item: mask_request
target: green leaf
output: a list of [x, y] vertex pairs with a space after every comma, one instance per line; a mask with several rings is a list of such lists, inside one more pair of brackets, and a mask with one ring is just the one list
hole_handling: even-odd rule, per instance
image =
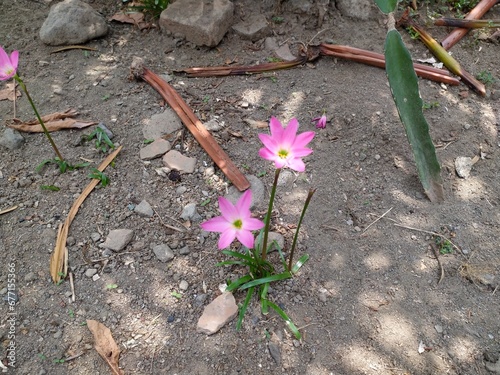
[[284, 272], [279, 274], [261, 278], [254, 280], [243, 285], [238, 289], [242, 290], [259, 285], [276, 281], [287, 279], [292, 277], [292, 274], [288, 271], [284, 271]]
[[385, 48], [386, 71], [394, 100], [401, 120], [405, 128], [408, 140], [412, 149], [417, 167], [419, 178], [428, 197], [432, 202], [442, 202], [444, 198], [440, 167], [432, 140], [429, 134], [429, 127], [422, 111], [423, 103], [419, 93], [417, 77], [413, 68], [411, 57], [403, 42], [399, 32], [391, 29], [387, 34]]
[[248, 291], [244, 302], [240, 309], [239, 313], [238, 322], [237, 320], [236, 330], [240, 330], [243, 319], [250, 301], [254, 290], [254, 288], [250, 288]]
[[59, 191], [60, 189], [60, 188], [54, 185], [42, 185], [39, 187], [43, 190], [55, 191]]
[[226, 291], [230, 292], [236, 289], [243, 284], [247, 283], [248, 281], [252, 280], [252, 276], [248, 275], [247, 275], [238, 279], [227, 286]]
[[244, 260], [248, 262], [249, 263], [256, 263], [254, 258], [253, 258], [250, 256], [236, 252], [228, 250], [223, 250], [222, 252], [223, 254], [239, 258]]
[[264, 284], [261, 290], [260, 296], [261, 302], [261, 311], [263, 315], [267, 315], [269, 311], [269, 308], [267, 302], [267, 295], [270, 283], [267, 283], [265, 284]]
[[387, 14], [392, 12], [396, 9], [397, 1], [398, 0], [375, 0], [376, 3], [379, 8], [383, 13]]
[[299, 258], [299, 259], [293, 266], [291, 270], [291, 273], [294, 274], [298, 272], [298, 271], [305, 262], [309, 259], [309, 255], [308, 254], [304, 254], [303, 256]]
[[225, 261], [217, 263], [215, 266], [236, 265], [240, 265], [249, 266], [247, 262], [243, 261], [233, 260], [227, 260], [229, 261]]
[[271, 301], [267, 301], [267, 305], [275, 310], [278, 314], [285, 322], [296, 338], [297, 340], [301, 340], [301, 335], [298, 329], [295, 325], [287, 315], [279, 306], [272, 302]]

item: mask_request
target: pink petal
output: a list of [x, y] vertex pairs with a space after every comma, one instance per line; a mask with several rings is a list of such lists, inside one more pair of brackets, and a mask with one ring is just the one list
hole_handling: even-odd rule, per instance
[[8, 55], [2, 47], [0, 45], [0, 67], [2, 67], [7, 64], [10, 63], [10, 60]]
[[243, 230], [258, 230], [264, 227], [264, 223], [260, 220], [255, 218], [247, 218], [243, 223]]
[[293, 149], [293, 154], [294, 158], [299, 158], [304, 157], [311, 154], [313, 151], [312, 149], [306, 148], [301, 148], [297, 149]]
[[271, 117], [270, 122], [270, 128], [271, 136], [279, 142], [280, 142], [281, 139], [284, 131], [284, 129], [282, 125], [278, 119], [274, 117]]
[[235, 207], [239, 217], [242, 219], [246, 218], [251, 216], [250, 207], [252, 200], [252, 194], [251, 190], [246, 190], [243, 194], [239, 199]]
[[299, 125], [297, 120], [295, 118], [291, 119], [287, 127], [285, 128], [283, 136], [281, 140], [281, 145], [285, 148], [289, 148], [294, 143]]
[[227, 221], [224, 217], [220, 216], [219, 216], [208, 220], [208, 221], [204, 222], [200, 225], [205, 231], [214, 232], [223, 232], [228, 229], [232, 227], [231, 223]]
[[231, 222], [236, 219], [238, 218], [238, 212], [234, 205], [224, 197], [219, 197], [218, 202], [219, 200], [219, 207], [223, 217], [228, 221]]
[[306, 132], [305, 132], [298, 134], [293, 145], [293, 148], [300, 148], [304, 147], [314, 138], [315, 134], [314, 132], [310, 131]]
[[17, 50], [12, 52], [10, 57], [10, 61], [15, 71], [16, 69], [17, 71], [19, 56], [19, 50], [18, 52]]
[[246, 247], [250, 249], [253, 248], [254, 244], [254, 239], [253, 234], [249, 231], [243, 230], [241, 230], [236, 233], [236, 238]]
[[275, 153], [277, 153], [279, 146], [275, 139], [270, 136], [266, 134], [258, 134], [259, 138], [265, 147], [267, 148], [271, 151]]
[[283, 159], [278, 157], [274, 159], [275, 165], [276, 168], [279, 169], [284, 167], [287, 163], [286, 159]]
[[265, 148], [261, 148], [259, 151], [259, 156], [260, 156], [264, 159], [273, 161], [278, 157], [276, 153], [272, 153], [269, 149]]
[[235, 238], [237, 233], [235, 229], [231, 227], [222, 233], [219, 239], [218, 244], [219, 249], [224, 249], [230, 246], [233, 241]]
[[303, 172], [305, 169], [305, 165], [301, 158], [292, 158], [288, 163], [288, 167], [298, 172]]

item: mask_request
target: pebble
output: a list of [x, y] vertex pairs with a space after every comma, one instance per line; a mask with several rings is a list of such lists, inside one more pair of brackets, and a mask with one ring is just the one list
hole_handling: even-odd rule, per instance
[[35, 278], [37, 278], [35, 273], [31, 272], [27, 273], [24, 277], [24, 281], [28, 282], [32, 282], [33, 281], [37, 279]]
[[97, 232], [92, 232], [90, 236], [93, 242], [96, 242], [100, 240], [101, 239], [101, 235]]
[[186, 280], [182, 280], [179, 284], [179, 289], [185, 291], [188, 289], [189, 285], [187, 281]]
[[57, 330], [55, 334], [54, 332], [53, 338], [54, 336], [54, 339], [59, 339], [61, 338], [63, 333], [62, 334], [62, 330]]
[[134, 209], [135, 212], [139, 215], [145, 217], [151, 217], [154, 215], [154, 211], [151, 206], [146, 200], [142, 200], [139, 205], [137, 205]]
[[167, 262], [173, 259], [174, 258], [174, 254], [173, 252], [168, 245], [164, 244], [163, 244], [158, 245], [153, 247], [153, 251], [157, 258], [162, 262]]
[[442, 326], [437, 324], [437, 325], [434, 326], [434, 327], [436, 331], [436, 332], [441, 333], [443, 332], [443, 328]]
[[98, 270], [94, 268], [90, 268], [85, 271], [85, 276], [91, 278], [89, 277], [93, 277], [98, 271]]
[[176, 190], [176, 194], [178, 195], [181, 195], [185, 193], [187, 191], [187, 187], [183, 185], [179, 186]]
[[190, 250], [188, 246], [186, 246], [182, 247], [179, 251], [179, 254], [182, 255], [186, 255], [190, 254]]
[[197, 331], [210, 335], [215, 333], [227, 323], [236, 317], [238, 311], [238, 307], [232, 294], [227, 291], [219, 296], [206, 306], [202, 315], [198, 320]]
[[124, 249], [132, 240], [134, 235], [134, 231], [129, 229], [116, 229], [110, 231], [106, 239], [105, 243], [100, 245], [104, 248], [110, 249], [114, 251], [120, 251]]
[[201, 216], [199, 215], [197, 211], [196, 204], [194, 203], [190, 203], [185, 206], [184, 207], [182, 212], [180, 216], [183, 220], [190, 220], [194, 222], [198, 222], [202, 220]]

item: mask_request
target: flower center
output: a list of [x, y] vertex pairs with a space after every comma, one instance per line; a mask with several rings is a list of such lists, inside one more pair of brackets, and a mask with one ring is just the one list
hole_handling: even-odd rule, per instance
[[242, 224], [243, 224], [241, 219], [238, 219], [233, 222], [233, 226], [237, 229], [242, 229]]
[[280, 149], [278, 152], [278, 156], [283, 159], [286, 159], [289, 154], [289, 151], [284, 149]]

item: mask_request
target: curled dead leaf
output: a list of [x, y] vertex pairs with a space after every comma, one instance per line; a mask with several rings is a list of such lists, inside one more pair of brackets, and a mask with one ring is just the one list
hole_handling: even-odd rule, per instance
[[95, 348], [101, 357], [106, 361], [114, 375], [123, 375], [124, 373], [119, 367], [119, 362], [120, 350], [118, 346], [112, 336], [110, 329], [105, 326], [101, 323], [94, 320], [86, 320], [87, 326], [94, 336], [95, 344]]
[[[64, 129], [81, 129], [96, 124], [96, 122], [87, 122], [71, 118], [79, 114], [73, 109], [69, 109], [63, 112], [57, 112], [41, 117], [48, 131], [52, 132]], [[8, 127], [24, 132], [37, 133], [43, 132], [43, 130], [37, 119], [26, 122], [23, 122], [18, 119], [13, 119], [12, 122], [7, 124]]]

